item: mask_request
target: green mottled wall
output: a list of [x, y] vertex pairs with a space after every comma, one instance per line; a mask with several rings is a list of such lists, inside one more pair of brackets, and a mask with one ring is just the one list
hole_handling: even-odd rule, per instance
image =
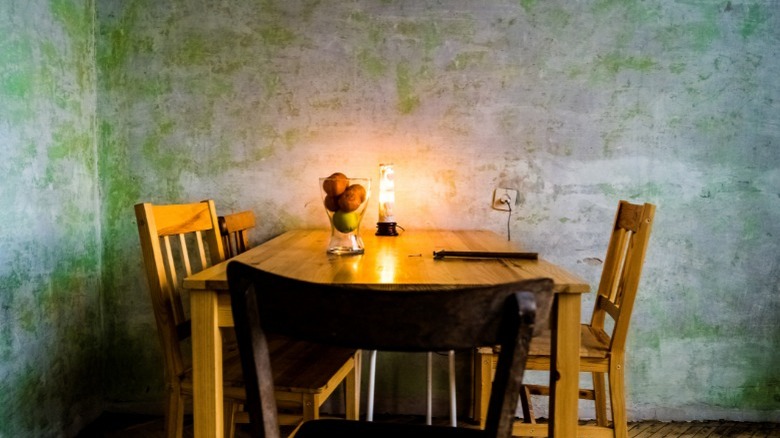
[[7, 0], [0, 2], [0, 204], [0, 316], [0, 437], [72, 435], [101, 411], [102, 327], [100, 300], [100, 255], [96, 141], [96, 86], [94, 32], [94, 3], [90, 0]]
[[[776, 1], [660, 1], [656, 0], [532, 1], [275, 0], [215, 2], [105, 0], [97, 3], [98, 120], [106, 318], [110, 400], [150, 400], [161, 396], [160, 358], [141, 268], [132, 204], [140, 201], [173, 202], [215, 198], [219, 212], [254, 209], [261, 221], [253, 237], [258, 242], [293, 226], [326, 226], [315, 179], [338, 170], [354, 176], [376, 177], [378, 162], [397, 163], [397, 215], [403, 227], [486, 228], [505, 234], [507, 215], [489, 209], [491, 193], [496, 185], [519, 189], [522, 197], [510, 219], [511, 237], [596, 284], [614, 211], [619, 198], [658, 204], [658, 215], [629, 343], [628, 396], [631, 418], [780, 419], [778, 241], [780, 234], [780, 80], [780, 10]], [[415, 396], [399, 362], [387, 359], [377, 409], [400, 409], [397, 400]], [[366, 224], [376, 222], [376, 209], [371, 207]]]

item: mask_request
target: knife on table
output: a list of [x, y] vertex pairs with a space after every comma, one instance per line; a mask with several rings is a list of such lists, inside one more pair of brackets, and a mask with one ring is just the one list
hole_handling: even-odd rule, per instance
[[454, 258], [506, 258], [527, 259], [534, 260], [538, 259], [538, 253], [534, 252], [505, 252], [483, 251], [462, 251], [440, 250], [433, 252], [433, 258], [436, 260], [444, 259], [445, 257]]

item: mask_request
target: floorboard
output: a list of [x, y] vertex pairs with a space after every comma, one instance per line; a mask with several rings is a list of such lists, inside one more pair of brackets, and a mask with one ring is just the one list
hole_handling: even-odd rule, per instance
[[[772, 423], [751, 423], [722, 421], [680, 422], [643, 421], [628, 423], [629, 438], [744, 438], [780, 438], [780, 424]], [[105, 413], [80, 433], [77, 438], [155, 438], [164, 436], [164, 420], [158, 416], [117, 413]], [[382, 416], [376, 415], [377, 421], [385, 421], [411, 423], [424, 423], [424, 417], [406, 415]], [[184, 438], [193, 438], [192, 420], [189, 416], [185, 418]], [[246, 438], [250, 436], [245, 425], [239, 425], [235, 438]], [[449, 424], [449, 418], [434, 419], [435, 424]], [[462, 427], [475, 427], [471, 423], [463, 422]]]

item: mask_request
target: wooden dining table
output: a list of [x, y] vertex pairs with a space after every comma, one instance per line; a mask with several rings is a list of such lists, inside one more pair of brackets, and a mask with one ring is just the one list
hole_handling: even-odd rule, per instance
[[[434, 259], [434, 251], [516, 252], [521, 250], [518, 244], [490, 231], [478, 230], [407, 230], [396, 236], [377, 236], [369, 232], [361, 234], [365, 247], [363, 255], [341, 256], [328, 254], [326, 250], [330, 237], [330, 231], [319, 229], [287, 231], [233, 258], [276, 274], [313, 282], [337, 284], [391, 285], [400, 290], [435, 287], [497, 284], [532, 278], [551, 278], [554, 282], [555, 297], [551, 322], [558, 341], [551, 364], [556, 364], [550, 373], [558, 379], [551, 379], [549, 436], [572, 437], [577, 436], [579, 350], [581, 295], [589, 291], [589, 285], [583, 279], [542, 258], [450, 258]], [[194, 393], [193, 412], [195, 437], [223, 437], [222, 374], [222, 342], [220, 328], [233, 326], [226, 270], [228, 260], [184, 279], [184, 287], [190, 292]], [[490, 388], [489, 375], [482, 373], [474, 387]], [[486, 406], [486, 390], [474, 395], [476, 406]], [[477, 408], [474, 416], [481, 415]]]

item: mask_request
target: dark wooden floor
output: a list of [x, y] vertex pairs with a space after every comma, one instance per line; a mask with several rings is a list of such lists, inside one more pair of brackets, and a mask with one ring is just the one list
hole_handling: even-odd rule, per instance
[[629, 437], [642, 438], [676, 438], [680, 437], [693, 438], [706, 438], [725, 437], [732, 438], [755, 437], [780, 437], [780, 425], [773, 423], [748, 423], [719, 421], [697, 422], [675, 422], [671, 423], [652, 421], [629, 424]]
[[[780, 438], [780, 424], [772, 423], [750, 423], [719, 421], [693, 422], [668, 422], [646, 421], [629, 424], [629, 437], [636, 438], [740, 438], [747, 437], [756, 438], [775, 437]], [[156, 416], [106, 413], [81, 433], [79, 438], [120, 438], [163, 437], [163, 419]], [[412, 422], [424, 423], [424, 418], [416, 416], [393, 416], [386, 418], [377, 418], [377, 421]], [[184, 437], [193, 437], [191, 418], [187, 418]], [[235, 438], [243, 438], [251, 436], [246, 430], [239, 427]], [[441, 420], [441, 424], [447, 424], [447, 418]], [[472, 427], [468, 424], [463, 425], [467, 427]]]

